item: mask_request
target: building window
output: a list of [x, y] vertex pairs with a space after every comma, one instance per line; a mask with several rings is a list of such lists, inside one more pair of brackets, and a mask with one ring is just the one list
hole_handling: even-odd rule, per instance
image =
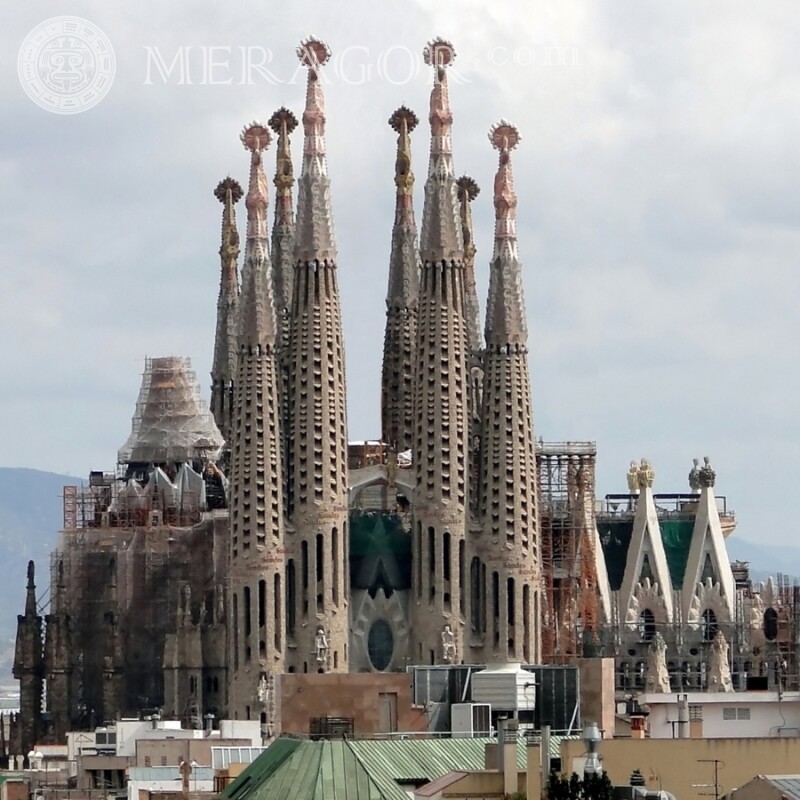
[[379, 618], [371, 627], [368, 636], [368, 653], [370, 661], [375, 670], [380, 671], [385, 671], [391, 662], [394, 648], [394, 641], [391, 628], [385, 620]]
[[778, 632], [778, 615], [775, 609], [770, 607], [764, 612], [763, 625], [763, 629], [765, 637], [768, 641], [773, 641], [777, 638]]
[[713, 610], [708, 608], [703, 611], [700, 625], [702, 636], [704, 641], [709, 642], [713, 641], [718, 631], [717, 619]]
[[749, 721], [751, 717], [751, 711], [750, 707], [723, 707], [723, 720], [728, 721], [732, 721], [736, 720], [743, 721]]
[[641, 640], [645, 642], [651, 641], [654, 637], [656, 632], [655, 617], [652, 611], [646, 608], [642, 612], [639, 618], [638, 627]]

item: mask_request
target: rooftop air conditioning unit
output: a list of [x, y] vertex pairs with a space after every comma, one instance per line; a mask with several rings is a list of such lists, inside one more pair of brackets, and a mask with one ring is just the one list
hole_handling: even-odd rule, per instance
[[460, 703], [451, 705], [451, 731], [454, 738], [488, 737], [492, 735], [491, 716], [491, 705], [483, 703]]

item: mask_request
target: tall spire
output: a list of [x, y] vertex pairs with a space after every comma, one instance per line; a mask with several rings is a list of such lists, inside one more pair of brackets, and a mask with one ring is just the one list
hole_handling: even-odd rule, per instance
[[480, 328], [480, 314], [478, 301], [474, 267], [476, 251], [471, 204], [479, 194], [480, 190], [476, 182], [470, 177], [464, 175], [456, 181], [464, 249], [465, 289], [465, 303], [467, 330], [471, 353], [478, 353], [482, 347], [482, 342]]
[[330, 201], [329, 181], [325, 148], [325, 125], [326, 121], [324, 96], [320, 80], [320, 70], [331, 57], [330, 48], [321, 40], [311, 37], [297, 48], [297, 54], [300, 61], [308, 70], [305, 108], [303, 114], [304, 141], [302, 170], [298, 186], [298, 203], [296, 225], [296, 258], [300, 260], [336, 260], [336, 250]]
[[536, 664], [539, 658], [541, 634], [539, 618], [541, 583], [538, 543], [538, 510], [536, 496], [536, 466], [524, 301], [521, 286], [521, 270], [516, 247], [515, 216], [516, 201], [509, 155], [520, 139], [515, 127], [502, 120], [490, 130], [489, 138], [501, 157], [493, 188], [496, 221], [494, 256], [490, 266], [490, 285], [486, 319], [479, 497], [482, 532], [477, 549], [491, 585], [488, 630], [484, 620], [474, 619], [473, 625], [484, 637], [483, 658], [489, 661], [523, 661]]
[[505, 343], [524, 346], [527, 341], [527, 325], [522, 288], [516, 229], [516, 200], [510, 154], [520, 140], [517, 129], [503, 119], [490, 132], [490, 139], [499, 153], [499, 164], [494, 183], [495, 233], [494, 247], [486, 321], [486, 343]]
[[286, 319], [291, 301], [294, 263], [294, 245], [295, 223], [293, 205], [293, 195], [294, 177], [289, 137], [298, 125], [295, 115], [283, 106], [270, 117], [269, 125], [277, 136], [276, 170], [274, 180], [276, 194], [272, 242], [273, 284], [282, 344], [288, 337]]
[[455, 59], [455, 51], [451, 43], [438, 37], [427, 45], [424, 52], [425, 63], [434, 67], [434, 84], [430, 99], [431, 144], [428, 174], [425, 186], [425, 199], [420, 247], [422, 261], [463, 260], [464, 248], [452, 154], [452, 128], [453, 116], [450, 107], [447, 68]]
[[272, 293], [269, 254], [267, 239], [267, 180], [264, 172], [262, 152], [268, 147], [271, 138], [267, 127], [254, 121], [242, 131], [240, 138], [251, 157], [248, 190], [245, 201], [247, 212], [247, 228], [245, 258], [242, 279], [242, 294], [240, 302], [239, 337], [239, 347], [274, 346], [276, 333], [275, 307]]
[[236, 367], [238, 306], [239, 296], [238, 259], [240, 248], [235, 213], [235, 204], [242, 198], [242, 189], [238, 182], [228, 176], [217, 185], [213, 195], [223, 204], [220, 255], [221, 265], [213, 362], [212, 366], [211, 411], [226, 443], [225, 450], [229, 451], [232, 419], [233, 381]]
[[[469, 345], [468, 362], [469, 375], [468, 390], [469, 436], [469, 473], [471, 485], [475, 485], [478, 477], [480, 455], [482, 390], [483, 378], [482, 354], [483, 343], [480, 325], [480, 314], [474, 268], [476, 251], [471, 205], [480, 192], [477, 182], [465, 175], [456, 180], [461, 223], [464, 246], [464, 302], [467, 337]], [[471, 510], [476, 508], [476, 492], [470, 492]]]
[[348, 515], [347, 450], [344, 354], [336, 265], [336, 256], [324, 138], [324, 99], [319, 75], [321, 67], [330, 57], [330, 49], [318, 39], [310, 38], [296, 50], [301, 63], [308, 67], [306, 103], [303, 115], [304, 147], [302, 170], [299, 181], [295, 255], [296, 259], [290, 315], [290, 340], [286, 361], [288, 369], [287, 400], [289, 419], [287, 470], [287, 511], [293, 527], [292, 548], [286, 567], [287, 593], [287, 630], [289, 667], [294, 670], [347, 671], [349, 626], [348, 612], [349, 574], [346, 548]]
[[240, 718], [250, 718], [261, 681], [272, 671], [283, 672], [285, 619], [283, 610], [284, 550], [283, 484], [281, 449], [281, 427], [276, 346], [276, 327], [267, 232], [267, 186], [262, 155], [271, 140], [267, 126], [254, 122], [245, 128], [240, 139], [250, 154], [250, 173], [247, 197], [247, 235], [240, 306], [239, 347], [232, 444], [230, 519], [230, 593], [228, 605], [229, 654], [229, 711]]
[[471, 599], [467, 589], [466, 537], [468, 484], [467, 448], [468, 344], [465, 321], [464, 292], [463, 241], [450, 144], [452, 116], [448, 100], [446, 68], [454, 56], [452, 44], [437, 38], [425, 49], [426, 62], [434, 66], [435, 79], [430, 102], [431, 150], [425, 197], [421, 244], [421, 271], [414, 380], [414, 414], [413, 459], [415, 470], [415, 525], [413, 545], [415, 603], [413, 607], [413, 658], [426, 662], [445, 656], [427, 648], [439, 641], [446, 625], [455, 632], [457, 640], [466, 644], [463, 627]]
[[397, 109], [389, 119], [389, 124], [398, 134], [395, 168], [396, 206], [391, 249], [388, 292], [386, 300], [387, 312], [383, 356], [382, 381], [382, 439], [400, 453], [411, 448], [413, 437], [413, 380], [419, 283], [419, 264], [417, 232], [413, 206], [413, 193], [414, 177], [411, 167], [410, 134], [419, 122], [414, 112], [403, 106]]
[[35, 565], [33, 561], [29, 561], [27, 568], [26, 598], [25, 617], [34, 618], [37, 614], [36, 589], [35, 582]]

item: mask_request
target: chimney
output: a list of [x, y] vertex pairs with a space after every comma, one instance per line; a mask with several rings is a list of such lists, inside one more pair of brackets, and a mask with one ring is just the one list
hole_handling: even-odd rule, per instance
[[688, 695], [684, 694], [679, 696], [677, 701], [678, 705], [677, 715], [678, 727], [678, 738], [690, 738], [689, 712], [688, 703]]
[[514, 795], [518, 790], [517, 755], [517, 740], [519, 732], [519, 723], [517, 719], [509, 719], [504, 721], [498, 733], [498, 743], [503, 777], [504, 795]]
[[584, 768], [584, 778], [591, 775], [598, 775], [603, 772], [598, 751], [600, 742], [602, 737], [598, 725], [593, 722], [589, 722], [584, 726], [582, 738], [586, 749], [586, 758]]

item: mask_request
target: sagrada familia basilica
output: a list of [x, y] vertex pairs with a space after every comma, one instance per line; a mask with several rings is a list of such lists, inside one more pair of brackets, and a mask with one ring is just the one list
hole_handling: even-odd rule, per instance
[[[455, 172], [448, 70], [456, 54], [451, 44], [436, 38], [423, 51], [433, 79], [429, 108], [430, 142], [420, 229], [415, 218], [411, 139], [419, 116], [402, 105], [388, 119], [397, 137], [381, 393], [382, 428], [376, 441], [348, 442], [345, 367], [334, 229], [335, 192], [328, 175], [322, 73], [331, 51], [314, 37], [297, 48], [307, 72], [299, 177], [295, 178], [292, 142], [299, 120], [285, 107], [240, 135], [250, 163], [246, 190], [228, 176], [213, 192], [222, 205], [219, 289], [210, 404], [206, 406], [188, 358], [148, 358], [129, 439], [119, 451], [117, 472], [94, 472], [84, 487], [65, 487], [63, 530], [50, 564], [48, 608], [38, 607], [34, 568], [29, 568], [27, 606], [20, 617], [14, 673], [20, 682], [24, 737], [31, 742], [150, 708], [195, 722], [207, 714], [268, 722], [274, 714], [276, 676], [282, 673], [401, 671], [414, 664], [563, 663], [586, 654], [614, 657], [618, 691], [740, 690], [756, 677], [773, 686], [796, 674], [795, 592], [781, 584], [752, 585], [745, 565], [730, 565], [724, 541], [735, 525], [708, 459], [692, 469], [688, 493], [654, 494], [654, 468], [646, 461], [632, 463], [625, 493], [595, 497], [596, 448], [592, 442], [547, 442], [534, 438], [527, 326], [516, 225], [518, 208], [512, 165], [522, 138], [514, 125], [502, 119], [487, 132], [498, 163], [491, 193], [496, 219], [484, 323], [480, 322], [471, 206], [480, 192], [474, 181]], [[273, 188], [267, 177], [269, 148], [275, 153]], [[235, 209], [244, 198], [243, 242]]]

